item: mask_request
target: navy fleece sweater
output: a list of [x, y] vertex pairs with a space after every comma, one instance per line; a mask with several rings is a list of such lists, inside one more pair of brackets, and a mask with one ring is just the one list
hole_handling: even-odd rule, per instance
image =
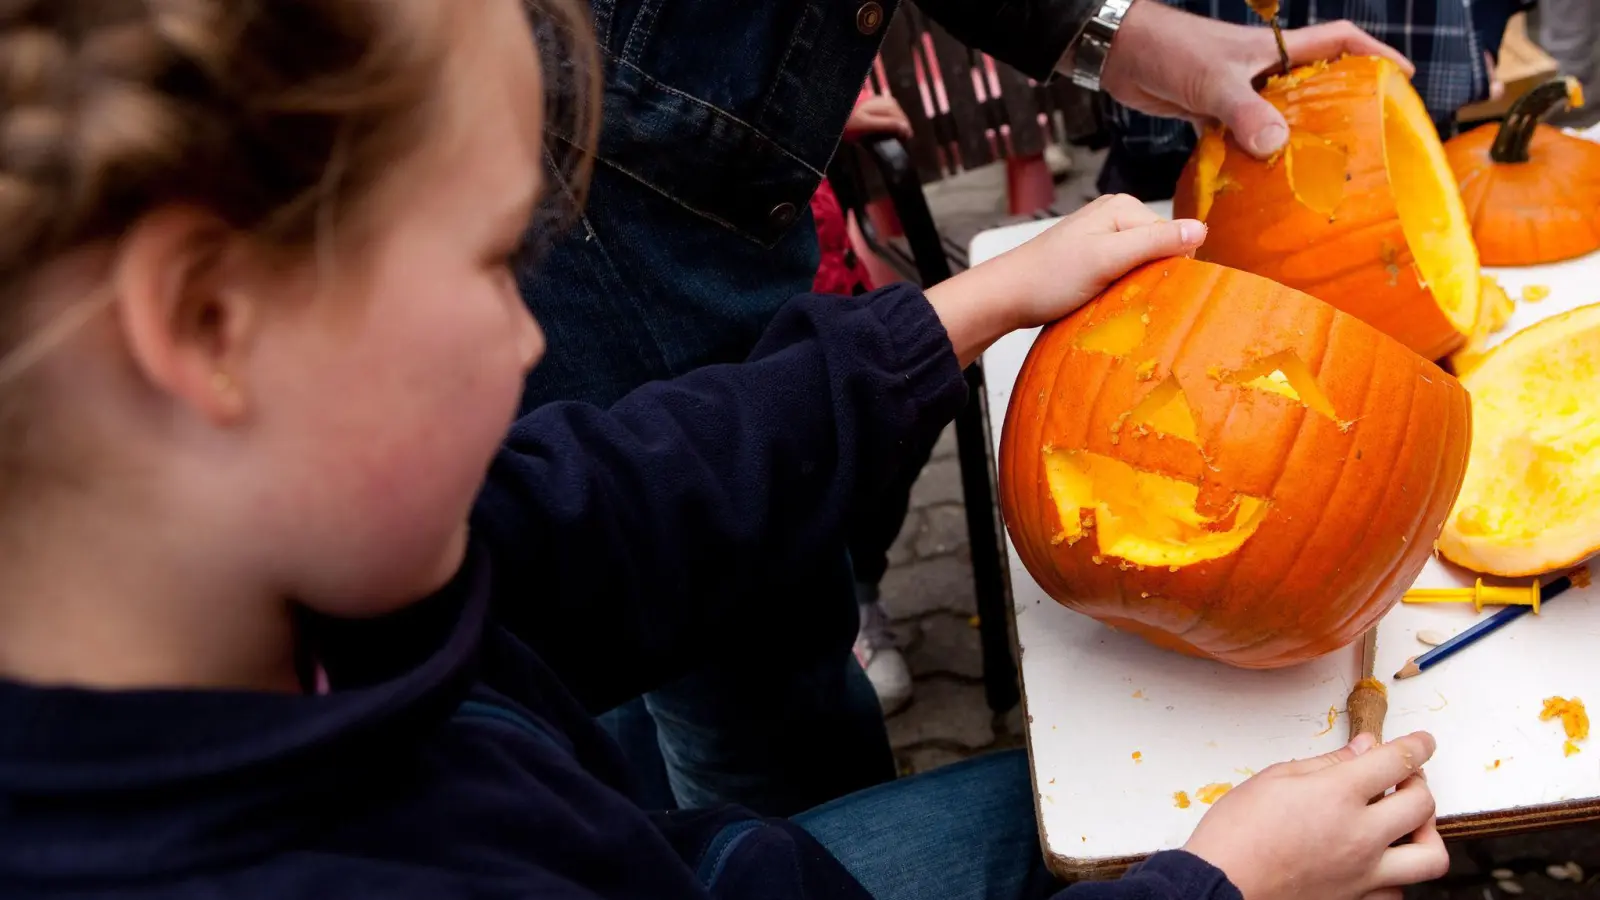
[[[443, 592], [382, 621], [307, 623], [306, 638], [335, 689], [323, 696], [171, 691], [109, 693], [0, 683], [0, 896], [275, 899], [377, 897], [423, 900], [463, 897], [860, 899], [865, 893], [819, 844], [786, 821], [758, 819], [736, 808], [652, 815], [632, 801], [618, 752], [588, 714], [681, 673], [731, 635], [819, 627], [807, 608], [749, 604], [753, 586], [833, 548], [847, 511], [891, 476], [901, 448], [927, 438], [953, 415], [965, 391], [946, 336], [920, 292], [897, 286], [852, 302], [820, 297], [797, 298], [777, 317], [749, 361], [642, 388], [608, 411], [575, 404], [544, 407], [520, 421], [495, 463], [475, 514], [472, 545], [462, 571]], [[1237, 897], [1220, 873], [1191, 856], [1165, 853], [1120, 883], [1073, 888], [1073, 898]]]

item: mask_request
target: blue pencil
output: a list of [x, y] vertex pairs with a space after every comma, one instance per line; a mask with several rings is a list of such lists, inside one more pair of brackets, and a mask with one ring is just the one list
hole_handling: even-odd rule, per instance
[[[1504, 608], [1423, 654], [1409, 660], [1395, 675], [1395, 679], [1404, 679], [1416, 676], [1483, 637], [1525, 614], [1532, 608], [1528, 605], [1513, 605]], [[1562, 576], [1540, 587], [1540, 604], [1542, 605], [1571, 587], [1572, 583], [1570, 576]]]

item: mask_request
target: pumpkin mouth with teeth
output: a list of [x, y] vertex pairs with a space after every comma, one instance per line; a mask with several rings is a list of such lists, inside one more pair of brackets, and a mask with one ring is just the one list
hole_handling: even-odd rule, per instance
[[1179, 182], [1174, 201], [1175, 215], [1205, 220], [1211, 230], [1197, 257], [1264, 276], [1308, 293], [1373, 325], [1431, 360], [1444, 357], [1474, 332], [1479, 312], [1478, 257], [1464, 206], [1435, 127], [1404, 73], [1389, 60], [1373, 57], [1348, 57], [1332, 63], [1317, 63], [1270, 80], [1262, 93], [1286, 117], [1291, 135], [1280, 157], [1265, 161], [1252, 158], [1217, 128], [1204, 133]]
[[1236, 270], [1180, 257], [1151, 264], [1128, 275], [1077, 313], [1040, 333], [1019, 376], [1005, 422], [999, 459], [1002, 512], [1017, 554], [1042, 589], [1064, 605], [1173, 650], [1254, 668], [1284, 667], [1349, 644], [1399, 598], [1425, 562], [1465, 470], [1469, 422], [1467, 396], [1455, 380], [1375, 329], [1304, 294]]

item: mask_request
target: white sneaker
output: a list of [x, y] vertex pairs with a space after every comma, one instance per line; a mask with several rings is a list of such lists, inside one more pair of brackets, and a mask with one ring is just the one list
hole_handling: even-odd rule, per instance
[[897, 647], [888, 614], [876, 600], [859, 604], [860, 624], [853, 651], [873, 686], [886, 716], [894, 715], [911, 702], [913, 691], [913, 680], [905, 659]]

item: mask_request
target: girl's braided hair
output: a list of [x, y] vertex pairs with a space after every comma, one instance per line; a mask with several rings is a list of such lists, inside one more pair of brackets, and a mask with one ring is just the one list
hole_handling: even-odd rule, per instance
[[[396, 160], [416, 145], [429, 126], [445, 49], [437, 21], [457, 0], [0, 0], [0, 463], [20, 412], [18, 379], [51, 313], [28, 310], [28, 278], [45, 263], [74, 248], [114, 239], [148, 211], [171, 204], [191, 204], [272, 245], [294, 248], [311, 244], [360, 200]], [[581, 203], [596, 120], [598, 69], [584, 11], [576, 0], [530, 0], [527, 5], [544, 68], [548, 130], [562, 138], [546, 142], [558, 185], [534, 227], [549, 230]]]

